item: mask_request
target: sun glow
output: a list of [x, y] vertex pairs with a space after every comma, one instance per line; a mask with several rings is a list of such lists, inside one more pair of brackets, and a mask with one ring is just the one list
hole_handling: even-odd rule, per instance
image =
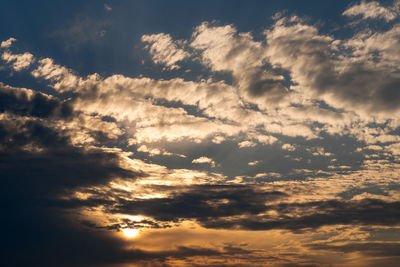
[[123, 234], [128, 238], [132, 238], [136, 237], [139, 233], [139, 230], [138, 229], [126, 228], [124, 229], [122, 229]]

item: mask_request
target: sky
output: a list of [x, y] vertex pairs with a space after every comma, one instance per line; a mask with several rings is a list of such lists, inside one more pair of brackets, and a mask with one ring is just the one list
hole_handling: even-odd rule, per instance
[[400, 258], [400, 1], [260, 1], [183, 1], [179, 0], [163, 1], [42, 1], [3, 0], [0, 11], [0, 149], [2, 261], [6, 266], [265, 266], [396, 266]]

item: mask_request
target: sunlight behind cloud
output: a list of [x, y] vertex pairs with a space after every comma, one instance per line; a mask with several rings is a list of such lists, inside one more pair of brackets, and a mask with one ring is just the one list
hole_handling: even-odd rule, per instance
[[397, 266], [400, 259], [400, 0], [354, 2], [328, 1], [322, 5], [319, 0], [299, 1], [241, 1], [240, 5], [233, 5], [230, 0], [219, 0], [217, 5], [210, 5], [211, 1], [114, 1], [110, 4], [93, 1], [44, 1], [38, 9], [33, 1], [3, 0], [0, 13], [0, 98], [0, 199], [5, 203], [2, 242], [6, 257], [2, 257], [2, 266], [269, 266], [355, 266]]
[[139, 235], [140, 231], [141, 230], [129, 228], [125, 228], [123, 229], [122, 230], [123, 234], [128, 238], [133, 238]]

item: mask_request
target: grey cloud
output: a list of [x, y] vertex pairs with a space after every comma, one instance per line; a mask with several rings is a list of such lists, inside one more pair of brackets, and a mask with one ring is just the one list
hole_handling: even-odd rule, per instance
[[372, 111], [385, 111], [398, 109], [400, 104], [398, 95], [400, 83], [400, 78], [395, 69], [386, 68], [365, 58], [353, 59], [358, 57], [346, 51], [334, 49], [333, 41], [331, 37], [320, 35], [315, 27], [299, 23], [291, 25], [280, 22], [267, 32], [269, 58], [272, 64], [277, 64], [290, 71], [291, 80], [299, 85], [297, 90], [305, 92], [310, 89], [313, 94], [325, 97], [331, 105], [338, 107], [354, 108], [355, 103], [357, 108]]
[[364, 199], [359, 201], [344, 201], [334, 200], [313, 202], [280, 204], [275, 206], [266, 206], [264, 210], [275, 210], [279, 215], [279, 219], [271, 218], [268, 216], [250, 217], [239, 219], [221, 218], [202, 222], [205, 227], [216, 228], [229, 228], [238, 227], [243, 229], [254, 230], [285, 229], [293, 231], [300, 231], [310, 229], [315, 229], [327, 225], [343, 224], [352, 225], [382, 225], [387, 226], [398, 225], [400, 216], [399, 210], [400, 206], [400, 202], [386, 202], [378, 200], [368, 199]]
[[245, 97], [253, 101], [262, 97], [262, 102], [273, 104], [282, 100], [287, 93], [287, 89], [282, 78], [276, 70], [267, 64], [264, 43], [254, 41], [253, 36], [249, 33], [238, 33], [235, 27], [231, 25], [221, 26], [213, 26], [207, 23], [204, 23], [197, 27], [193, 35], [192, 47], [200, 52], [203, 64], [207, 65], [214, 71], [219, 71], [231, 73], [234, 81]]
[[[179, 221], [183, 219], [195, 219], [203, 226], [207, 228], [226, 229], [266, 230], [275, 229], [286, 229], [294, 232], [318, 228], [323, 226], [340, 224], [353, 225], [379, 225], [386, 226], [399, 225], [400, 213], [400, 202], [388, 202], [374, 199], [352, 200], [329, 200], [300, 203], [285, 203], [285, 198], [289, 195], [278, 191], [264, 191], [255, 185], [231, 186], [226, 185], [214, 186], [194, 186], [190, 189], [173, 195], [167, 198], [158, 198], [139, 200], [127, 200], [121, 199], [110, 208], [110, 212], [148, 216], [160, 221]], [[264, 215], [269, 211], [272, 211], [278, 215]], [[281, 203], [275, 204], [276, 200]], [[234, 217], [240, 215], [240, 218]]]
[[[122, 177], [134, 179], [141, 174], [120, 167], [118, 154], [97, 149], [75, 148], [65, 134], [45, 125], [43, 119], [52, 117], [62, 120], [71, 116], [71, 109], [56, 99], [51, 99], [39, 93], [22, 90], [12, 90], [2, 85], [0, 89], [1, 108], [0, 135], [0, 167], [1, 179], [0, 200], [2, 212], [0, 227], [5, 230], [2, 236], [2, 252], [7, 256], [2, 258], [2, 263], [6, 266], [99, 266], [148, 258], [165, 258], [165, 254], [157, 255], [138, 250], [126, 251], [122, 242], [104, 232], [89, 231], [78, 225], [69, 212], [74, 206], [60, 202], [59, 196], [83, 186], [103, 185], [115, 177]], [[98, 200], [95, 206], [105, 201]]]
[[111, 210], [113, 212], [131, 214], [140, 214], [150, 216], [162, 221], [173, 221], [182, 219], [193, 218], [200, 220], [242, 214], [257, 214], [265, 210], [264, 202], [279, 199], [287, 195], [279, 191], [265, 192], [249, 186], [209, 185], [203, 186], [192, 186], [187, 192], [175, 195], [168, 198], [156, 199], [148, 199], [133, 201], [120, 200]]
[[51, 98], [41, 93], [36, 91], [32, 91], [24, 89], [20, 89], [12, 88], [1, 83], [0, 84], [0, 112], [9, 112], [20, 115], [38, 117], [59, 117], [65, 119], [71, 118], [73, 114], [73, 110], [72, 106], [69, 101], [63, 102], [55, 98]]
[[383, 242], [377, 242], [369, 241], [371, 242], [353, 243], [342, 245], [318, 244], [313, 244], [309, 245], [312, 249], [319, 250], [328, 250], [342, 252], [346, 253], [353, 252], [361, 252], [370, 256], [381, 256], [385, 257], [389, 256], [399, 258], [400, 252], [400, 247], [398, 243], [387, 242], [381, 243]]

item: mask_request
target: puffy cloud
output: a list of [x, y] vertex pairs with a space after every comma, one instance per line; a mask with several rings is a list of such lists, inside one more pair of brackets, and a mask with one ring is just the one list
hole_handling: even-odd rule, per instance
[[383, 19], [387, 21], [387, 22], [391, 21], [395, 19], [399, 16], [399, 12], [400, 2], [395, 1], [393, 7], [384, 7], [378, 2], [374, 1], [368, 2], [364, 0], [359, 4], [357, 4], [350, 7], [343, 12], [343, 15], [351, 17], [359, 16], [363, 19]]
[[196, 159], [192, 160], [192, 163], [198, 164], [202, 164], [206, 163], [211, 165], [211, 167], [215, 167], [215, 161], [210, 158], [202, 156], [203, 157], [200, 157]]
[[157, 64], [163, 64], [167, 67], [165, 68], [171, 70], [174, 69], [178, 69], [179, 67], [176, 63], [185, 59], [191, 55], [180, 47], [184, 46], [182, 41], [174, 41], [170, 35], [163, 33], [158, 33], [160, 34], [144, 35], [141, 38], [142, 42], [148, 43], [146, 47], [151, 55], [153, 60]]
[[7, 48], [11, 46], [13, 42], [14, 42], [18, 41], [14, 38], [12, 37], [7, 40], [1, 42], [0, 47], [1, 48]]
[[266, 64], [266, 53], [265, 48], [262, 43], [254, 41], [250, 33], [238, 33], [234, 26], [230, 25], [224, 26], [212, 26], [207, 23], [203, 23], [194, 30], [193, 37], [193, 41], [190, 43], [191, 47], [201, 51], [202, 62], [214, 71], [220, 71], [231, 72], [239, 88], [245, 96], [254, 101], [264, 104], [266, 101], [271, 104], [282, 99], [285, 95], [287, 90], [283, 83], [283, 76], [275, 73], [264, 68]]
[[[266, 31], [268, 47], [268, 53], [270, 62], [290, 71], [291, 78], [297, 85], [292, 89], [313, 97], [321, 97], [330, 105], [334, 107], [360, 111], [365, 110], [382, 111], [397, 110], [399, 106], [396, 95], [399, 84], [399, 77], [395, 71], [382, 67], [371, 61], [337, 50], [338, 41], [329, 36], [319, 34], [317, 27], [298, 23], [291, 23], [288, 19], [284, 18], [276, 22], [272, 28]], [[392, 46], [383, 46], [383, 53], [390, 53]], [[390, 31], [385, 34], [390, 34]]]
[[22, 54], [11, 54], [10, 52], [6, 51], [2, 54], [1, 58], [8, 63], [12, 65], [13, 69], [17, 71], [21, 71], [21, 70], [29, 67], [34, 61], [34, 57], [31, 53], [26, 52]]
[[249, 147], [253, 147], [257, 145], [255, 143], [251, 141], [246, 140], [244, 141], [243, 141], [239, 143], [238, 144], [238, 145], [240, 148]]

